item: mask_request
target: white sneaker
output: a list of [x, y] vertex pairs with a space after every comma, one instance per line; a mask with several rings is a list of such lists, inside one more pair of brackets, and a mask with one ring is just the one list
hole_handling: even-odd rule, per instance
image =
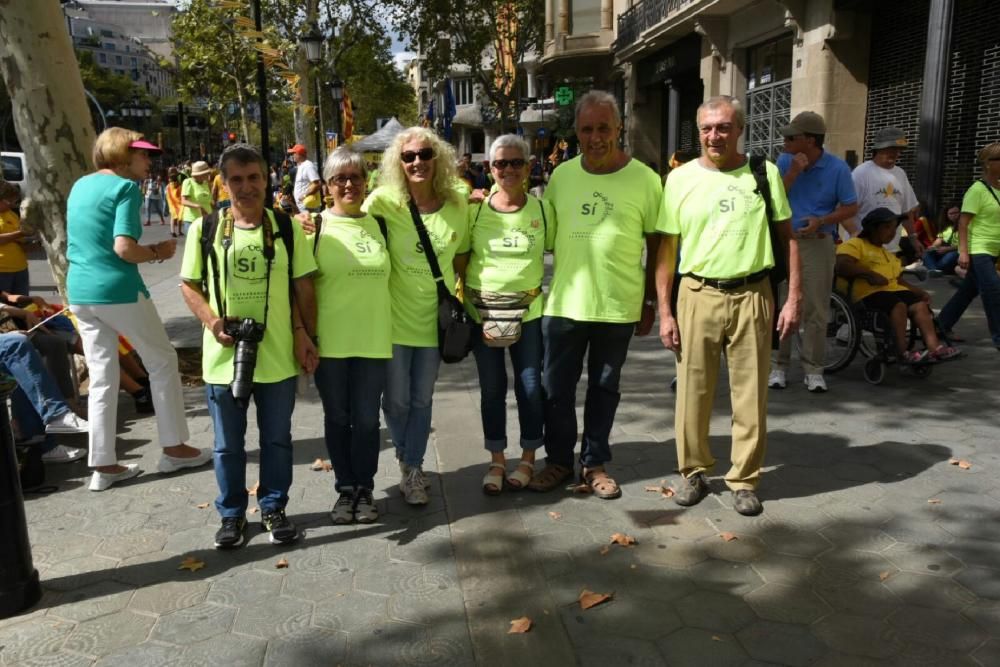
[[426, 479], [420, 467], [414, 467], [409, 469], [406, 475], [401, 482], [400, 487], [404, 497], [405, 502], [412, 505], [426, 505], [429, 501], [425, 486]]
[[[399, 467], [401, 476], [400, 489], [402, 492], [405, 479], [409, 473], [410, 467], [401, 460], [398, 460]], [[420, 473], [422, 480], [423, 488], [428, 489], [431, 487], [431, 483], [420, 467]]]
[[778, 389], [783, 389], [787, 386], [785, 370], [774, 370], [770, 372], [768, 380], [768, 387]]
[[57, 417], [51, 422], [47, 424], [45, 429], [47, 434], [81, 434], [89, 432], [89, 423], [71, 411], [68, 411]]
[[804, 379], [804, 383], [808, 391], [815, 393], [822, 393], [827, 391], [827, 386], [823, 375], [819, 374], [807, 374]]
[[846, 346], [849, 341], [850, 333], [850, 329], [848, 324], [842, 324], [838, 329], [836, 334], [836, 338], [837, 342], [841, 344]]
[[65, 463], [78, 460], [86, 456], [87, 450], [83, 448], [72, 448], [61, 445], [57, 445], [56, 447], [42, 455], [42, 461], [46, 463]]
[[124, 471], [120, 473], [104, 473], [94, 470], [89, 486], [89, 490], [94, 491], [104, 491], [114, 484], [137, 476], [143, 472], [139, 469], [138, 464], [127, 464]]
[[921, 260], [917, 260], [903, 268], [903, 272], [913, 273], [920, 281], [926, 281], [928, 277], [928, 269], [923, 264]]
[[157, 468], [159, 473], [164, 474], [171, 473], [186, 468], [191, 468], [200, 466], [212, 460], [213, 453], [211, 449], [202, 449], [197, 456], [185, 458], [170, 456], [164, 453], [162, 454]]

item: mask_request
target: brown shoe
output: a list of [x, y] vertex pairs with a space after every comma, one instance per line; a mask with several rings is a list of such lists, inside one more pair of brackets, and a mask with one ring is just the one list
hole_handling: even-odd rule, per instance
[[547, 464], [542, 470], [534, 475], [528, 485], [529, 489], [540, 492], [548, 492], [560, 486], [573, 476], [573, 469], [555, 464]]
[[584, 468], [581, 473], [581, 482], [589, 486], [593, 491], [595, 496], [602, 499], [614, 499], [619, 498], [622, 494], [621, 490], [617, 482], [606, 473], [605, 469], [601, 466], [590, 469]]

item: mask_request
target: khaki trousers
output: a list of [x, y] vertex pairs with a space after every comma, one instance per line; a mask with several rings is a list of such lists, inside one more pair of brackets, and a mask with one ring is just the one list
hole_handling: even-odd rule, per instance
[[685, 477], [710, 470], [715, 462], [709, 449], [709, 426], [719, 372], [721, 354], [725, 353], [729, 374], [732, 409], [732, 467], [724, 479], [731, 490], [756, 489], [766, 448], [767, 377], [769, 370], [773, 300], [769, 281], [765, 279], [743, 288], [723, 291], [703, 284], [689, 276], [681, 281], [677, 312], [681, 345], [678, 355], [678, 379], [675, 428], [679, 469]]
[[[829, 317], [829, 301], [834, 277], [835, 247], [833, 238], [828, 235], [823, 238], [798, 239], [798, 245], [801, 267], [802, 316], [799, 334], [801, 362], [805, 373], [822, 375], [824, 371], [826, 331]], [[774, 369], [787, 371], [792, 349], [792, 335], [782, 340], [774, 357]], [[787, 281], [781, 284], [780, 304], [787, 298]]]

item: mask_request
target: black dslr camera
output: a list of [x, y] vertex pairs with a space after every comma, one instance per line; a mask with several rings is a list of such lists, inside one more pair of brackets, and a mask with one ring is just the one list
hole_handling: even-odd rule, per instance
[[245, 318], [241, 320], [229, 320], [224, 323], [224, 332], [236, 340], [234, 359], [234, 374], [230, 389], [231, 394], [236, 401], [243, 404], [247, 404], [253, 388], [253, 382], [254, 372], [257, 360], [258, 346], [263, 339], [265, 331], [265, 324], [256, 322], [253, 318]]

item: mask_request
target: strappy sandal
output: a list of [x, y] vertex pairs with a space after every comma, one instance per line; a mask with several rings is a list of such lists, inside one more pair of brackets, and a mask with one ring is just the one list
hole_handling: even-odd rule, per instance
[[[502, 490], [504, 481], [504, 476], [506, 469], [504, 464], [496, 463], [490, 463], [487, 474], [483, 477], [483, 492], [488, 495], [494, 496], [500, 494]], [[501, 471], [497, 474], [493, 473], [497, 470]]]
[[521, 460], [514, 471], [507, 478], [507, 482], [510, 487], [515, 490], [523, 490], [530, 482], [534, 472], [534, 463], [532, 462]]
[[555, 464], [547, 464], [540, 472], [533, 475], [528, 485], [529, 489], [540, 492], [548, 492], [560, 486], [573, 475], [573, 470], [563, 466]]
[[607, 474], [603, 467], [590, 469], [584, 468], [580, 475], [581, 482], [589, 486], [597, 497], [603, 499], [612, 499], [619, 498], [622, 494], [621, 490], [616, 481]]

